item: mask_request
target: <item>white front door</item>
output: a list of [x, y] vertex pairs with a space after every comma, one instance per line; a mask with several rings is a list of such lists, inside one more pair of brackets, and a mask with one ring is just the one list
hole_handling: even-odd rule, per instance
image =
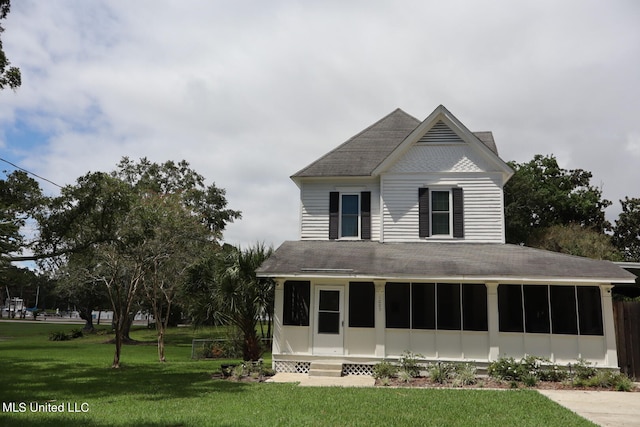
[[344, 307], [343, 296], [343, 287], [339, 286], [316, 286], [315, 305], [315, 316], [313, 340], [313, 353], [319, 355], [342, 355], [344, 342], [343, 339], [344, 321], [343, 316]]

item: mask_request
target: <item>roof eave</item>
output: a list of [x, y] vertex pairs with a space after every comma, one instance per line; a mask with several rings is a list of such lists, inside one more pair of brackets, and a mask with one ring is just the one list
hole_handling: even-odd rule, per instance
[[387, 281], [412, 281], [435, 282], [484, 283], [488, 282], [522, 284], [549, 284], [553, 283], [570, 284], [635, 284], [634, 280], [626, 278], [606, 277], [562, 277], [542, 276], [538, 277], [522, 276], [505, 276], [501, 275], [479, 276], [426, 276], [404, 275], [393, 275], [385, 276], [333, 271], [310, 271], [308, 272], [288, 272], [264, 273], [256, 272], [256, 276], [262, 278], [285, 279], [347, 279], [372, 281], [376, 280]]

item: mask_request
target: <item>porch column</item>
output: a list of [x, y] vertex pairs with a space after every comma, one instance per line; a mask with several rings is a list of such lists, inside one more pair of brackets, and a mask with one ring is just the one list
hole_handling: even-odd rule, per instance
[[275, 279], [274, 311], [273, 324], [273, 335], [272, 354], [279, 354], [281, 345], [280, 341], [282, 334], [282, 330], [283, 324], [282, 320], [284, 304], [284, 279]]
[[606, 354], [605, 363], [610, 367], [618, 367], [618, 363], [616, 341], [615, 329], [613, 315], [613, 311], [611, 290], [613, 286], [610, 284], [601, 284], [600, 286], [602, 302], [602, 307], [603, 325], [606, 350]]
[[385, 342], [385, 327], [386, 323], [385, 316], [385, 281], [381, 280], [374, 280], [375, 292], [375, 333], [376, 341], [375, 356], [382, 358], [386, 357]]
[[496, 361], [499, 357], [499, 324], [498, 301], [498, 296], [497, 294], [498, 282], [489, 282], [485, 284], [487, 289], [487, 299], [488, 321], [489, 343], [489, 348], [488, 361]]

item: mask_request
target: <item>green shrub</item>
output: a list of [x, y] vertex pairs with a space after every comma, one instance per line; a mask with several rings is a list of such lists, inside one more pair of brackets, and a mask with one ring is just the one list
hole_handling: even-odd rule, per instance
[[409, 351], [404, 351], [399, 359], [400, 366], [400, 370], [405, 372], [412, 377], [418, 377], [420, 374], [421, 366], [418, 361], [419, 359], [425, 357], [420, 354], [415, 354]]
[[373, 377], [376, 379], [388, 379], [395, 376], [398, 371], [398, 367], [389, 362], [385, 360], [376, 364], [373, 369]]
[[491, 363], [488, 368], [488, 375], [501, 380], [512, 381], [519, 381], [522, 377], [524, 373], [521, 363], [516, 361], [512, 356], [507, 358], [503, 357]]
[[411, 380], [413, 377], [410, 373], [404, 370], [400, 370], [398, 374], [398, 379], [402, 382], [407, 383], [411, 382]]
[[262, 376], [269, 377], [274, 376], [276, 372], [275, 371], [275, 370], [270, 367], [263, 366], [261, 369], [260, 373]]
[[538, 382], [538, 377], [534, 374], [528, 373], [524, 375], [523, 375], [521, 379], [524, 385], [528, 387], [534, 387], [536, 386]]
[[70, 340], [71, 338], [67, 333], [60, 331], [54, 331], [49, 334], [49, 340], [52, 341], [63, 341]]
[[248, 373], [245, 368], [244, 364], [239, 364], [232, 369], [231, 374], [231, 378], [235, 380], [238, 380], [247, 375]]
[[477, 368], [474, 364], [468, 363], [459, 363], [454, 365], [454, 385], [459, 386], [476, 384], [477, 380]]
[[538, 374], [538, 378], [542, 381], [559, 382], [563, 382], [569, 378], [569, 374], [566, 370], [561, 368], [554, 364], [552, 365], [540, 370]]
[[439, 362], [429, 366], [428, 371], [429, 376], [433, 382], [437, 383], [442, 384], [446, 383], [449, 379], [453, 378], [453, 376], [455, 369], [455, 365], [450, 363], [443, 362]]
[[617, 391], [621, 391], [628, 392], [634, 389], [634, 385], [631, 379], [627, 375], [622, 373], [618, 373], [613, 385], [613, 388]]
[[70, 332], [70, 337], [73, 339], [80, 338], [84, 336], [82, 329], [72, 329]]
[[574, 379], [583, 380], [587, 380], [595, 376], [598, 370], [595, 367], [591, 366], [591, 362], [589, 362], [582, 358], [578, 359], [576, 364], [573, 365], [573, 375]]

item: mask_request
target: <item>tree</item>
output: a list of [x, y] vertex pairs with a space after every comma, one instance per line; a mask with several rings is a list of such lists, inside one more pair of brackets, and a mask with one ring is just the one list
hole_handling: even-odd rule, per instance
[[633, 198], [625, 197], [625, 199], [620, 201], [622, 207], [622, 211], [616, 221], [613, 231], [613, 241], [615, 245], [622, 253], [626, 261], [635, 262], [640, 262], [640, 198]]
[[506, 238], [508, 243], [525, 244], [540, 237], [536, 236], [549, 226], [574, 223], [586, 228], [602, 233], [612, 227], [605, 218], [604, 209], [612, 203], [608, 200], [603, 199], [601, 190], [589, 184], [593, 174], [582, 169], [568, 170], [559, 167], [554, 155], [548, 156], [536, 155], [533, 160], [521, 164], [509, 162], [515, 173], [505, 186], [505, 208]]
[[20, 171], [14, 171], [0, 181], [0, 270], [6, 268], [11, 261], [24, 260], [31, 258], [18, 256], [28, 245], [21, 231], [29, 219], [33, 217], [45, 201], [38, 183], [24, 172]]
[[124, 157], [120, 162], [116, 171], [112, 175], [131, 185], [139, 195], [155, 194], [159, 195], [178, 194], [184, 207], [197, 216], [200, 220], [213, 234], [213, 239], [220, 240], [226, 224], [242, 217], [241, 212], [227, 208], [226, 192], [213, 184], [206, 186], [204, 182], [204, 177], [189, 167], [189, 163], [183, 160], [177, 163], [170, 161], [160, 164], [150, 162], [147, 158], [143, 158], [137, 163], [131, 161], [128, 157]]
[[180, 275], [202, 252], [191, 249], [198, 245], [198, 239], [216, 246], [227, 222], [240, 217], [240, 212], [227, 209], [224, 191], [212, 185], [205, 186], [203, 177], [191, 169], [186, 162], [157, 164], [142, 158], [138, 164], [124, 158], [113, 173], [90, 173], [78, 179], [77, 184], [63, 188], [60, 196], [51, 202], [46, 215], [40, 218], [41, 236], [40, 252], [49, 258], [48, 265], [61, 265], [60, 273], [75, 271], [70, 277], [90, 288], [99, 283], [106, 291], [114, 313], [115, 339], [116, 348], [113, 367], [119, 367], [121, 347], [128, 337], [128, 330], [143, 294], [151, 298], [150, 304], [155, 313], [159, 336], [159, 358], [164, 361], [164, 347], [165, 309], [170, 310], [176, 293], [174, 287], [180, 283]]
[[577, 224], [574, 223], [566, 225], [554, 225], [545, 229], [528, 243], [532, 247], [578, 256], [613, 261], [622, 261], [622, 256], [612, 242], [611, 236], [596, 231], [592, 229], [585, 228]]
[[[2, 41], [0, 38], [0, 90], [8, 87], [15, 90], [21, 85], [21, 75], [20, 70], [16, 67], [11, 67], [10, 63], [5, 54], [3, 48]], [[0, 0], [0, 20], [6, 19], [7, 16], [10, 11], [10, 0]], [[0, 23], [0, 36], [4, 31], [4, 29]]]
[[78, 311], [79, 317], [85, 321], [85, 325], [82, 329], [86, 332], [92, 332], [94, 329], [92, 313], [93, 310], [100, 310], [111, 305], [105, 289], [100, 284], [95, 282], [87, 273], [87, 266], [94, 264], [96, 256], [91, 249], [68, 254], [66, 258], [66, 263], [57, 270], [57, 275], [58, 281], [55, 289], [58, 296], [65, 301], [67, 305], [74, 306]]
[[273, 318], [273, 280], [261, 280], [256, 277], [255, 270], [272, 254], [272, 248], [267, 248], [261, 244], [257, 244], [245, 250], [227, 245], [222, 251], [211, 256], [191, 269], [191, 279], [186, 289], [195, 299], [195, 303], [190, 306], [196, 320], [200, 322], [211, 317], [221, 323], [232, 325], [240, 331], [243, 338], [242, 348], [244, 360], [258, 360], [263, 352], [257, 332], [257, 327], [262, 317]]
[[136, 211], [136, 220], [145, 238], [139, 253], [144, 269], [142, 286], [153, 315], [157, 332], [158, 356], [161, 362], [166, 361], [164, 339], [173, 305], [187, 274], [188, 269], [207, 249], [211, 244], [210, 230], [206, 227], [181, 204], [179, 196], [174, 193], [164, 196], [152, 195], [141, 199], [141, 204]]

